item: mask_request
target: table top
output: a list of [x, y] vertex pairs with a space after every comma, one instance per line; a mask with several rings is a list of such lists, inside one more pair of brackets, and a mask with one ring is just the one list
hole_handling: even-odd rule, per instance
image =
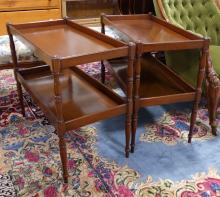
[[63, 25], [58, 25], [42, 27], [30, 28], [22, 30], [21, 31], [25, 37], [29, 40], [36, 46], [41, 49], [46, 53], [51, 56], [61, 57], [76, 56], [81, 56], [81, 55], [94, 53], [106, 50], [113, 49], [113, 46], [103, 41], [72, 28], [68, 25], [62, 24]]
[[[144, 14], [142, 15], [103, 15], [103, 20], [104, 24], [115, 28], [121, 32], [126, 36], [132, 41], [141, 43], [144, 45], [153, 45], [166, 44], [165, 45], [175, 43], [173, 44], [192, 43], [199, 45], [196, 47], [200, 47], [202, 42], [204, 41], [202, 37], [193, 34], [177, 27], [158, 18], [151, 15]], [[177, 46], [174, 47], [178, 48]]]
[[[85, 59], [89, 56], [93, 57], [94, 61], [99, 60], [99, 56], [101, 53], [103, 57], [108, 56], [108, 54], [112, 54], [112, 51], [116, 51], [121, 49], [126, 54], [127, 47], [125, 43], [120, 42], [110, 38], [98, 32], [92, 30], [88, 28], [75, 23], [67, 19], [62, 20], [41, 22], [25, 24], [12, 25], [11, 27], [12, 33], [16, 35], [33, 47], [38, 55], [44, 60], [45, 56], [48, 57], [45, 59], [52, 59], [54, 58], [70, 60], [76, 58], [74, 59], [81, 57], [82, 62], [76, 62], [79, 63], [87, 63]], [[88, 62], [90, 61], [88, 58]], [[74, 64], [74, 62], [71, 63]]]
[[177, 34], [168, 28], [153, 21], [148, 19], [132, 20], [126, 20], [126, 23], [124, 20], [120, 20], [114, 21], [114, 25], [132, 38], [133, 40], [142, 42], [143, 43], [165, 42], [169, 41], [170, 42], [183, 41], [190, 40], [190, 39], [183, 36], [184, 35]]

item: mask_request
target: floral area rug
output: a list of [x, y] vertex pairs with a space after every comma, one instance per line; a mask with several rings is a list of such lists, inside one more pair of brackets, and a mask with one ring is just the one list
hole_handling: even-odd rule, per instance
[[[208, 197], [220, 196], [220, 178], [219, 169], [211, 168], [207, 171], [193, 174], [189, 174], [189, 178], [178, 181], [164, 178], [156, 180], [151, 176], [150, 171], [145, 177], [135, 169], [125, 164], [121, 165], [117, 160], [113, 161], [102, 156], [96, 146], [99, 132], [93, 125], [81, 128], [77, 130], [69, 131], [66, 136], [68, 154], [69, 184], [63, 184], [58, 142], [58, 138], [54, 131], [54, 127], [50, 125], [44, 115], [40, 110], [33, 102], [28, 94], [24, 93], [26, 112], [27, 119], [21, 118], [12, 70], [0, 71], [0, 153], [1, 157], [0, 166], [0, 196], [43, 196], [47, 197], [66, 196], [81, 196], [85, 197], [94, 196], [111, 197], [109, 196], [128, 197], [138, 196], [147, 197], [195, 197], [199, 196]], [[175, 145], [185, 141], [188, 128], [190, 111], [168, 111], [161, 117], [153, 122], [148, 124], [140, 135], [141, 142], [145, 144], [161, 143], [165, 145]], [[206, 141], [213, 138], [210, 134], [210, 129], [208, 125], [207, 112], [205, 109], [200, 109], [195, 131], [195, 139], [199, 141]], [[96, 77], [99, 78], [100, 63], [80, 66], [82, 69]], [[110, 86], [115, 86], [110, 75], [107, 72], [107, 78]]]
[[110, 164], [98, 156], [93, 146], [96, 141], [96, 132], [95, 128], [89, 127], [82, 128], [79, 130], [71, 131], [67, 133], [66, 138], [68, 154], [68, 168], [70, 177], [69, 184], [63, 184], [62, 173], [59, 153], [58, 138], [54, 132], [54, 128], [50, 125], [44, 125], [38, 121], [32, 121], [26, 120], [15, 114], [14, 114], [9, 117], [9, 125], [1, 130], [1, 136], [2, 140], [1, 145], [1, 157], [3, 161], [1, 165], [1, 171], [10, 175], [17, 195], [20, 196], [101, 196], [116, 196], [121, 193], [122, 195], [127, 196], [132, 195], [132, 192], [129, 190], [128, 185], [130, 180], [128, 176], [124, 176], [129, 169]]
[[[132, 192], [128, 187], [131, 181], [131, 177], [125, 174], [132, 174], [132, 178], [139, 176], [135, 172], [128, 173], [129, 169], [126, 166], [120, 167], [115, 164], [109, 163], [97, 155], [94, 145], [96, 141], [96, 132], [95, 128], [89, 127], [85, 127], [78, 130], [67, 133], [66, 138], [68, 153], [68, 166], [70, 177], [69, 184], [63, 184], [61, 166], [59, 153], [58, 138], [54, 131], [54, 127], [50, 125], [37, 105], [35, 105], [28, 94], [24, 92], [26, 119], [21, 117], [19, 103], [16, 90], [16, 85], [13, 76], [12, 70], [5, 70], [0, 72], [0, 85], [1, 89], [0, 96], [0, 115], [1, 119], [0, 130], [1, 139], [0, 144], [1, 163], [0, 161], [0, 178], [2, 186], [0, 196], [46, 196], [50, 197], [61, 196], [116, 196], [120, 195], [129, 196], [133, 196]], [[81, 68], [98, 79], [99, 74], [100, 65], [96, 63], [89, 65], [89, 71], [87, 65], [82, 65]], [[113, 86], [110, 75], [106, 72], [106, 78], [109, 85]], [[3, 188], [6, 181], [9, 187], [7, 191]]]
[[[173, 110], [175, 111], [170, 111], [166, 113], [157, 121], [156, 122], [145, 125], [145, 128], [146, 132], [141, 135], [140, 138], [141, 141], [153, 143], [157, 142], [161, 142], [168, 145], [175, 145], [178, 143], [187, 143], [188, 137], [188, 131], [189, 131], [191, 111], [190, 110], [178, 111]], [[211, 133], [210, 129], [208, 116], [208, 112], [206, 108], [201, 108], [198, 112], [196, 122], [193, 133], [193, 141], [200, 141], [213, 139], [214, 137]], [[218, 115], [220, 112], [220, 108], [218, 108], [217, 113]]]

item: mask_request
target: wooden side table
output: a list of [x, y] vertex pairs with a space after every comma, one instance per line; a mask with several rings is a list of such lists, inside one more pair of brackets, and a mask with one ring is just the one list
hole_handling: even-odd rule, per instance
[[[137, 126], [138, 112], [140, 107], [166, 104], [189, 101], [194, 101], [194, 105], [192, 111], [188, 141], [191, 142], [192, 135], [197, 113], [198, 107], [202, 92], [201, 88], [204, 77], [208, 54], [209, 44], [209, 39], [200, 37], [177, 27], [158, 18], [151, 15], [134, 15], [120, 16], [122, 15], [114, 16], [102, 15], [101, 19], [102, 25], [102, 32], [105, 33], [105, 27], [106, 25], [116, 29], [122, 33], [131, 41], [136, 42], [136, 56], [134, 72], [133, 116], [132, 125], [132, 129], [131, 152], [134, 152], [135, 142], [135, 135]], [[157, 59], [151, 55], [152, 52], [178, 50], [194, 49], [197, 48], [201, 50], [201, 59], [198, 74], [197, 85], [195, 88], [183, 81], [179, 76]], [[113, 71], [123, 90], [125, 90], [126, 80], [123, 74], [126, 67], [122, 64], [113, 63], [108, 65]], [[148, 54], [144, 56], [147, 52]]]
[[[123, 43], [110, 38], [102, 34], [82, 26], [67, 19], [60, 20], [40, 22], [7, 26], [10, 39], [11, 50], [15, 69], [15, 75], [20, 101], [22, 108], [23, 115], [25, 115], [21, 84], [41, 108], [52, 124], [56, 127], [59, 140], [60, 153], [63, 169], [63, 177], [65, 182], [68, 182], [67, 159], [67, 153], [64, 135], [68, 130], [75, 129], [93, 122], [115, 116], [121, 114], [126, 114], [125, 133], [126, 142], [125, 151], [126, 157], [128, 157], [130, 149], [129, 145], [130, 141], [131, 126], [132, 106], [133, 76], [133, 64], [135, 53], [135, 45], [131, 43], [129, 46]], [[127, 93], [127, 98], [123, 99], [111, 90], [95, 79], [76, 67], [76, 65], [117, 57], [128, 57], [127, 76], [128, 76]], [[13, 39], [13, 35], [17, 36], [24, 42], [26, 42], [34, 49], [37, 56], [49, 66], [43, 66], [20, 70], [18, 68], [16, 52]]]

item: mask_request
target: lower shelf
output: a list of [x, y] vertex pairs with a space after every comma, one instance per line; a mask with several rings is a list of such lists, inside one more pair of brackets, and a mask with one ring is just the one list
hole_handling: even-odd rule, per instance
[[[141, 74], [139, 91], [140, 101], [140, 105], [142, 106], [173, 103], [183, 101], [187, 101], [194, 100], [195, 90], [194, 88], [185, 82], [176, 74], [170, 69], [155, 58], [150, 55], [142, 57], [141, 64]], [[127, 59], [115, 59], [114, 60], [106, 61], [105, 64], [110, 70], [117, 80], [119, 85], [124, 91], [126, 94], [126, 89]]]
[[[62, 74], [60, 78], [62, 93], [63, 116], [67, 126], [72, 128], [72, 126], [77, 127], [90, 123], [97, 120], [100, 120], [125, 112], [125, 105], [123, 99], [118, 96], [113, 92], [91, 77], [86, 74], [78, 68], [75, 67], [71, 69], [65, 69]], [[43, 109], [56, 117], [56, 110], [54, 96], [54, 82], [53, 77], [48, 66], [44, 66], [36, 68], [27, 69], [20, 71], [18, 76], [20, 81], [27, 91], [33, 96], [36, 101]]]

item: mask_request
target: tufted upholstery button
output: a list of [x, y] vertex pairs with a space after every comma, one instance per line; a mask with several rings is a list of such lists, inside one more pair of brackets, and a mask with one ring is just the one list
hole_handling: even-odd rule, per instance
[[196, 33], [211, 37], [211, 43], [213, 44], [220, 43], [220, 38], [218, 38], [220, 34], [220, 14], [216, 8], [216, 5], [214, 5], [214, 0], [161, 0], [165, 6], [164, 7], [165, 12], [169, 13], [169, 16], [171, 20], [183, 27], [187, 30], [193, 31]]

